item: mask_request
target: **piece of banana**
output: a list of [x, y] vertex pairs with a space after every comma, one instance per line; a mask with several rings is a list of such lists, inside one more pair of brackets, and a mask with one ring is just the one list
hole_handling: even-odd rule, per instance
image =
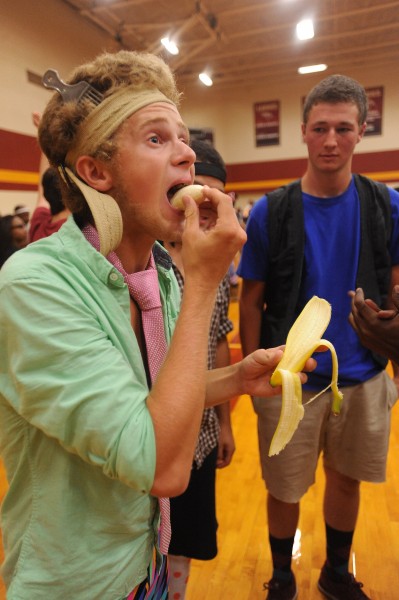
[[320, 339], [331, 319], [331, 305], [325, 300], [314, 295], [307, 303], [289, 331], [283, 356], [272, 375], [270, 381], [272, 385], [282, 385], [282, 407], [279, 421], [270, 445], [269, 456], [277, 454], [284, 448], [291, 439], [300, 422], [304, 415], [304, 408], [302, 404], [302, 387], [298, 373], [303, 370], [305, 363], [319, 346], [326, 346], [332, 353], [332, 380], [329, 386], [312, 398], [309, 402], [331, 387], [333, 394], [332, 412], [337, 415], [340, 411], [343, 395], [338, 389], [338, 361], [334, 347], [328, 340]]
[[184, 211], [185, 207], [183, 201], [183, 197], [187, 195], [191, 197], [199, 205], [204, 199], [203, 185], [193, 184], [181, 188], [174, 194], [170, 201], [170, 203], [173, 207]]

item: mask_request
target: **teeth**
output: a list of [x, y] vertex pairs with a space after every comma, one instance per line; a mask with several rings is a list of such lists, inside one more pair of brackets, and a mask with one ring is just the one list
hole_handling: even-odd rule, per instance
[[174, 196], [174, 194], [185, 186], [184, 184], [178, 184], [169, 189], [167, 196], [169, 200]]

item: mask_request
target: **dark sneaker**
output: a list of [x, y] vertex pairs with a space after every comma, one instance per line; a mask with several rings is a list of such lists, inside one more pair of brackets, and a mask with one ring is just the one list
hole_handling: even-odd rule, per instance
[[341, 577], [340, 576], [336, 576], [324, 565], [322, 569], [318, 583], [318, 588], [323, 595], [330, 600], [371, 600], [362, 590], [363, 584], [357, 581], [351, 572]]
[[287, 583], [273, 577], [269, 582], [264, 584], [264, 589], [269, 591], [266, 600], [296, 600], [298, 595], [295, 578], [293, 574], [291, 580]]

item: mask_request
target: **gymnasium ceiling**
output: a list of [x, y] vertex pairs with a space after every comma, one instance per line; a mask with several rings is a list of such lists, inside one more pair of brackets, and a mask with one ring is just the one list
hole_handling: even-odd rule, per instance
[[[326, 73], [351, 73], [354, 68], [361, 67], [376, 71], [385, 65], [395, 63], [399, 65], [399, 1], [385, 0], [82, 0], [60, 0], [79, 13], [82, 19], [88, 21], [106, 32], [115, 49], [123, 48], [148, 51], [162, 54], [175, 72], [180, 86], [189, 87], [198, 81], [198, 74], [205, 70], [213, 77], [214, 87], [225, 88], [255, 84], [259, 79], [279, 81], [300, 77], [296, 70], [301, 66], [323, 63], [329, 65]], [[315, 38], [305, 41], [296, 40], [296, 23], [305, 18], [314, 19]], [[165, 36], [173, 38], [181, 50], [177, 56], [171, 56], [162, 47], [159, 39]]]

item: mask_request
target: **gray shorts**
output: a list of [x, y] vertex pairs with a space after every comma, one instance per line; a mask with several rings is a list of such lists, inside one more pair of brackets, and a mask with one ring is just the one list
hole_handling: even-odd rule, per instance
[[[305, 407], [305, 414], [290, 442], [278, 455], [268, 457], [269, 447], [281, 412], [281, 397], [267, 398], [254, 398], [253, 403], [258, 419], [258, 432], [260, 456], [263, 476], [268, 490], [275, 498], [288, 503], [298, 502], [315, 480], [315, 474], [319, 456], [323, 452], [324, 465], [357, 481], [381, 482], [385, 481], [390, 428], [391, 409], [398, 397], [396, 386], [387, 373], [384, 371], [366, 382], [355, 386], [341, 388], [344, 398], [340, 414], [336, 417], [331, 413], [332, 393], [327, 392]], [[316, 393], [303, 390], [303, 405]]]

